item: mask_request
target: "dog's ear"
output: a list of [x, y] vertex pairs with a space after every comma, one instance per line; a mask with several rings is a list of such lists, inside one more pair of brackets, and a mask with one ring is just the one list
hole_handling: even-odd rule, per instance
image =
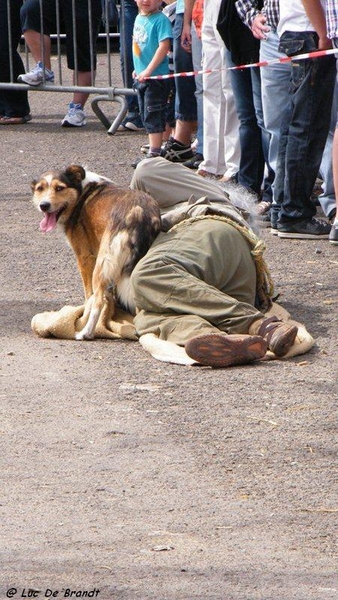
[[65, 174], [69, 180], [77, 185], [78, 185], [85, 179], [86, 175], [85, 169], [82, 166], [78, 165], [71, 165], [65, 170]]
[[33, 181], [32, 179], [30, 186], [31, 184], [31, 188], [32, 192], [34, 192], [36, 184], [38, 183], [38, 181], [34, 179]]

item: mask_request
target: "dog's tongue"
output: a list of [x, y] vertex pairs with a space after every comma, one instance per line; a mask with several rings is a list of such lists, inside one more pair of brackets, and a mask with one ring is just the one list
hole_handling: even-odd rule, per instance
[[45, 215], [43, 219], [40, 224], [40, 230], [45, 233], [49, 232], [55, 228], [57, 223], [56, 214], [55, 212], [51, 213], [45, 213]]

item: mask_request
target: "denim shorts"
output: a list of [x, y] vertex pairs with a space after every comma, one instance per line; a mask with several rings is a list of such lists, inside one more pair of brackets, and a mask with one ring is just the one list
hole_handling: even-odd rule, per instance
[[169, 92], [169, 80], [149, 80], [140, 84], [136, 79], [134, 85], [134, 89], [136, 89], [138, 98], [140, 112], [146, 132], [148, 133], [155, 133], [164, 132], [166, 127], [166, 121], [167, 107]]

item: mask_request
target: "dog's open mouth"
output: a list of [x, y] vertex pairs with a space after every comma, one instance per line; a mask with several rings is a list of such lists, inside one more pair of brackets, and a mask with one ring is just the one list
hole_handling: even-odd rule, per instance
[[57, 211], [51, 212], [50, 213], [46, 212], [40, 224], [40, 230], [45, 233], [52, 231], [56, 226], [59, 218], [62, 213], [65, 209], [65, 207], [63, 207]]

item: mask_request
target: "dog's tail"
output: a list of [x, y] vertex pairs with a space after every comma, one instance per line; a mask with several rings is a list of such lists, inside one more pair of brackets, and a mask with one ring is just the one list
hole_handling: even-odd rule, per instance
[[111, 217], [112, 219], [112, 232], [114, 237], [120, 233], [126, 233], [125, 240], [129, 250], [126, 254], [126, 259], [122, 267], [121, 275], [125, 276], [129, 276], [140, 259], [146, 254], [154, 240], [157, 236], [161, 229], [161, 217], [159, 207], [155, 200], [145, 193], [141, 192], [138, 198], [129, 199], [128, 196], [112, 209]]

